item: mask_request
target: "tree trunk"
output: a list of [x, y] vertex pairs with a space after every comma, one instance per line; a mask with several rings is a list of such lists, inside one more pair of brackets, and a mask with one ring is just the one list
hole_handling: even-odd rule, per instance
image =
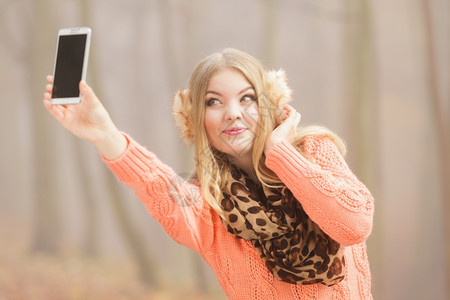
[[[176, 51], [177, 47], [171, 38], [174, 36], [172, 12], [169, 1], [163, 0], [158, 0], [157, 2], [160, 15], [161, 27], [163, 31], [161, 45], [163, 49], [165, 64], [167, 68], [168, 77], [167, 78], [169, 89], [173, 91], [182, 88], [181, 84], [185, 81], [180, 78], [182, 66], [178, 61]], [[182, 46], [183, 54], [181, 57], [181, 61], [185, 62], [189, 57], [192, 52], [192, 48], [195, 44], [195, 30], [199, 28], [197, 12], [202, 12], [201, 6], [204, 4], [202, 0], [196, 0], [190, 2], [186, 9], [185, 13], [190, 14], [189, 23], [182, 30], [187, 38], [181, 41], [189, 43]], [[198, 254], [193, 253], [189, 254], [193, 261], [195, 281], [196, 290], [201, 293], [206, 294], [208, 290], [207, 280], [205, 272], [203, 268], [203, 262]], [[191, 167], [193, 158], [189, 151], [182, 151], [178, 154], [183, 157], [182, 161], [184, 165], [181, 167], [186, 168]], [[184, 149], [182, 144], [180, 149]]]
[[[150, 257], [143, 241], [139, 236], [138, 231], [133, 227], [132, 220], [128, 215], [126, 211], [126, 207], [121, 196], [119, 184], [114, 176], [107, 168], [103, 168], [107, 184], [106, 187], [109, 192], [109, 198], [111, 202], [111, 207], [130, 252], [136, 263], [139, 269], [140, 277], [142, 281], [153, 288], [158, 287], [159, 283], [156, 275], [157, 271], [151, 258]], [[103, 99], [101, 89], [98, 78], [98, 70], [95, 61], [96, 53], [95, 48], [91, 48], [90, 55], [89, 71], [91, 83], [99, 99]], [[81, 7], [84, 24], [89, 27], [90, 0], [82, 0]], [[90, 218], [93, 226], [96, 213], [92, 212]], [[87, 210], [92, 209], [93, 205], [87, 201]], [[87, 239], [89, 245], [89, 239], [95, 238], [88, 233]]]
[[[380, 190], [380, 163], [379, 150], [377, 146], [379, 138], [378, 118], [380, 109], [377, 104], [375, 92], [375, 79], [374, 52], [372, 26], [372, 18], [368, 0], [361, 1], [357, 0], [346, 0], [344, 4], [347, 17], [345, 27], [344, 38], [344, 82], [345, 86], [344, 97], [344, 103], [347, 113], [347, 126], [349, 134], [347, 141], [349, 152], [349, 162], [356, 175], [372, 190]], [[373, 234], [368, 242], [368, 249], [369, 255], [374, 261], [383, 262], [382, 255], [383, 243], [381, 226], [380, 222], [374, 222]], [[372, 265], [373, 272], [377, 274], [383, 274], [383, 264]], [[379, 290], [383, 290], [383, 280], [374, 282]], [[377, 212], [377, 219], [384, 218], [380, 214], [383, 210], [378, 207]], [[377, 202], [379, 207], [383, 202]]]
[[[435, 35], [432, 22], [431, 9], [432, 4], [427, 0], [422, 0], [423, 15], [424, 19], [425, 35], [426, 59], [427, 75], [424, 77], [428, 79], [427, 85], [430, 95], [429, 95], [431, 102], [433, 115], [432, 119], [435, 121], [435, 125], [437, 136], [438, 147], [440, 166], [440, 174], [442, 190], [442, 207], [443, 205], [442, 216], [444, 223], [445, 251], [446, 255], [445, 259], [446, 279], [447, 283], [450, 279], [450, 218], [448, 217], [450, 214], [450, 136], [450, 123], [448, 114], [447, 114], [445, 105], [439, 85], [438, 76], [438, 69], [434, 39]], [[450, 285], [447, 285], [447, 295], [450, 295]]]
[[276, 56], [276, 41], [277, 31], [276, 33], [277, 26], [277, 22], [276, 7], [280, 3], [273, 0], [265, 0], [261, 2], [262, 10], [263, 29], [262, 30], [264, 34], [264, 38], [262, 47], [263, 51], [264, 64], [268, 67], [272, 67], [274, 60]]
[[157, 275], [157, 269], [149, 255], [144, 243], [142, 239], [139, 237], [138, 232], [133, 226], [131, 220], [126, 212], [126, 208], [123, 202], [117, 180], [107, 168], [104, 168], [107, 181], [107, 188], [109, 192], [112, 209], [118, 222], [120, 229], [122, 230], [123, 236], [132, 255], [135, 260], [139, 270], [141, 280], [152, 288], [157, 288], [160, 284]]
[[57, 154], [55, 148], [56, 141], [55, 132], [51, 129], [56, 125], [43, 106], [42, 102], [45, 84], [45, 76], [48, 72], [52, 64], [50, 60], [44, 58], [52, 56], [48, 53], [54, 53], [56, 38], [55, 31], [48, 11], [52, 6], [50, 2], [46, 0], [36, 0], [34, 3], [34, 15], [32, 27], [31, 39], [32, 43], [30, 56], [31, 58], [30, 86], [32, 87], [30, 99], [31, 101], [31, 110], [34, 116], [33, 125], [34, 164], [35, 194], [34, 225], [34, 241], [32, 247], [34, 251], [43, 251], [55, 254], [58, 250], [58, 242], [61, 236], [61, 216], [60, 216], [57, 186], [58, 172], [59, 169], [56, 162]]
[[[86, 224], [85, 229], [85, 234], [82, 247], [84, 253], [89, 256], [96, 256], [98, 252], [99, 227], [97, 222], [98, 218], [98, 212], [95, 203], [96, 202], [92, 178], [90, 178], [88, 163], [83, 152], [82, 141], [78, 139], [74, 141], [75, 146], [74, 148], [78, 169], [78, 177], [81, 181], [80, 193], [82, 198], [82, 202], [84, 203]], [[89, 8], [90, 0], [84, 0], [80, 2], [81, 20], [81, 24], [84, 26], [89, 26], [89, 16], [90, 10]], [[96, 64], [89, 63], [88, 70], [88, 74], [95, 73]]]

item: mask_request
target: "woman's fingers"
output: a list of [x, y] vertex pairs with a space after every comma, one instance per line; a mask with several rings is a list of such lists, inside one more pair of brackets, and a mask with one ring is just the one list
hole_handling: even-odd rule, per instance
[[51, 94], [53, 89], [53, 85], [51, 84], [47, 84], [46, 87], [46, 92], [50, 94]]
[[51, 92], [47, 91], [44, 93], [44, 99], [49, 100], [51, 100]]
[[296, 127], [300, 124], [301, 118], [301, 114], [298, 112], [296, 112], [295, 115], [295, 127]]
[[53, 77], [50, 75], [49, 74], [46, 78], [48, 83], [46, 86], [46, 93], [52, 94], [53, 86]]
[[283, 119], [283, 122], [285, 122], [289, 119], [290, 120], [297, 126], [299, 123], [301, 119], [301, 115], [291, 106], [289, 105], [285, 105], [283, 108], [284, 111], [285, 109], [285, 115]]
[[66, 109], [65, 105], [54, 105], [51, 103], [53, 86], [52, 83], [53, 79], [51, 75], [47, 76], [47, 81], [49, 82], [46, 86], [46, 91], [44, 94], [44, 98], [43, 103], [45, 108], [49, 111], [52, 116], [60, 122], [64, 121], [65, 109]]
[[268, 137], [266, 140], [265, 150], [264, 150], [267, 155], [268, 151], [272, 148], [272, 146], [281, 141], [285, 140], [291, 142], [295, 139], [296, 131], [301, 119], [301, 114], [296, 111], [292, 106], [286, 105], [282, 107], [284, 114], [280, 125], [277, 126]]
[[45, 98], [43, 101], [44, 106], [49, 112], [52, 116], [60, 122], [64, 119], [64, 115], [63, 108], [58, 105], [52, 105], [50, 99]]
[[289, 105], [286, 105], [282, 107], [283, 113], [283, 117], [282, 115], [281, 121], [283, 122], [288, 118], [290, 110]]

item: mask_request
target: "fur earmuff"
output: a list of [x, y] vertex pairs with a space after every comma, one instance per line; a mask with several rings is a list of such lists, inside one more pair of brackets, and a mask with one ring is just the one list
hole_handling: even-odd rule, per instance
[[173, 114], [177, 125], [180, 129], [181, 133], [181, 136], [187, 144], [192, 144], [194, 136], [194, 130], [191, 117], [192, 107], [192, 102], [190, 98], [190, 93], [188, 89], [186, 89], [181, 91], [177, 91], [173, 100], [173, 104], [172, 106], [173, 110]]
[[276, 125], [280, 124], [283, 116], [283, 112], [282, 107], [292, 101], [292, 91], [289, 87], [287, 83], [287, 78], [284, 70], [280, 69], [281, 70], [275, 70], [267, 71], [266, 76], [266, 81], [267, 95], [271, 102], [270, 104], [277, 110], [276, 115]]

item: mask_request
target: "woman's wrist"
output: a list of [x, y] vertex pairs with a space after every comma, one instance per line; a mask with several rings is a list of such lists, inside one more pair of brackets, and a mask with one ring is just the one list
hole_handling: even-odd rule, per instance
[[267, 155], [270, 151], [272, 149], [273, 145], [272, 143], [268, 144], [265, 145], [264, 154]]
[[282, 139], [277, 140], [271, 139], [269, 138], [266, 142], [264, 152], [265, 155], [267, 155], [273, 147], [274, 146], [278, 143], [282, 142]]
[[115, 129], [110, 131], [106, 133], [100, 138], [93, 143], [94, 145], [103, 157], [109, 160], [112, 160], [119, 157], [125, 150], [127, 146], [127, 141], [123, 134], [119, 130]]

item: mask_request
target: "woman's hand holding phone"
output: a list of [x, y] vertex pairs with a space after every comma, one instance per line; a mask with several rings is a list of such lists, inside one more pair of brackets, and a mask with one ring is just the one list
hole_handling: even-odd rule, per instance
[[83, 100], [80, 104], [74, 105], [51, 105], [51, 96], [53, 87], [52, 80], [52, 76], [47, 77], [48, 82], [44, 96], [44, 106], [56, 120], [60, 122], [63, 127], [78, 137], [92, 143], [106, 159], [113, 159], [119, 157], [123, 152], [127, 145], [126, 139], [115, 126], [106, 110], [89, 85], [83, 81], [80, 82], [80, 90]]

